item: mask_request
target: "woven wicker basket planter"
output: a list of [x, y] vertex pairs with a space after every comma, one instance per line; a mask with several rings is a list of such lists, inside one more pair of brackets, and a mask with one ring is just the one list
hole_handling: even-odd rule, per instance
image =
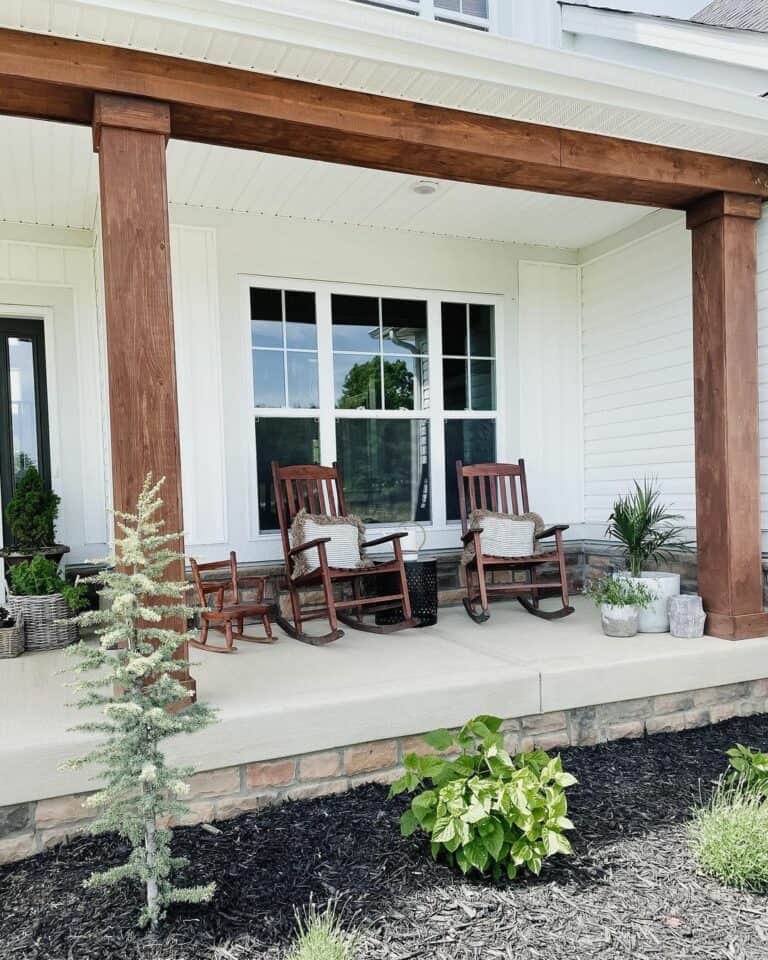
[[[71, 621], [71, 612], [61, 593], [43, 596], [24, 596], [11, 594], [8, 598], [8, 607], [16, 619], [22, 621], [26, 651], [38, 651], [62, 648], [78, 641], [78, 626]], [[56, 622], [64, 620], [70, 622]]]
[[0, 659], [14, 658], [20, 655], [25, 649], [25, 642], [23, 626], [17, 616], [16, 624], [12, 627], [0, 628]]

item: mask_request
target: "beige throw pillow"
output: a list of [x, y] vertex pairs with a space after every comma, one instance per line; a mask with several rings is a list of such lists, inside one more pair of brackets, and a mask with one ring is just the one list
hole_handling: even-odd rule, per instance
[[[361, 545], [365, 542], [365, 529], [361, 520], [354, 515], [336, 517], [310, 514], [303, 509], [295, 515], [289, 534], [289, 541], [292, 548], [319, 538], [330, 537], [330, 541], [325, 544], [326, 553], [329, 567], [337, 569], [355, 569], [371, 565]], [[296, 555], [293, 561], [292, 578], [298, 578], [320, 567], [318, 548], [313, 548]]]
[[[474, 510], [470, 515], [469, 530], [482, 530], [480, 537], [483, 554], [488, 556], [513, 558], [533, 555], [536, 551], [535, 534], [545, 528], [542, 518], [534, 512], [519, 515], [515, 515], [484, 510]], [[461, 563], [465, 566], [475, 558], [474, 542], [470, 542], [465, 545]]]

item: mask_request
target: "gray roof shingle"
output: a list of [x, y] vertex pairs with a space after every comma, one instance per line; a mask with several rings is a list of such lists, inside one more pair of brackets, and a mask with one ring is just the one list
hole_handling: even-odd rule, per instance
[[694, 22], [729, 28], [764, 32], [768, 32], [768, 0], [713, 0], [690, 19]]

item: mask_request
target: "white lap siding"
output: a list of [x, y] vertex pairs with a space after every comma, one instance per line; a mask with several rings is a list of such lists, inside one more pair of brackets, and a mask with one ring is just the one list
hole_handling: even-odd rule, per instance
[[634, 477], [657, 476], [666, 502], [684, 516], [686, 524], [695, 525], [694, 429], [692, 363], [691, 238], [682, 225], [676, 225], [599, 256], [584, 265], [582, 278], [583, 374], [585, 494], [585, 519], [589, 535], [600, 536], [616, 495], [628, 489]]

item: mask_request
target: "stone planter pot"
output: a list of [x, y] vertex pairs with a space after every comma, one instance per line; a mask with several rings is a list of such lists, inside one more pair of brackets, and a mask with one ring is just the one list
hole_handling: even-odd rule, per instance
[[669, 631], [669, 625], [668, 606], [670, 597], [680, 594], [680, 574], [657, 571], [642, 571], [639, 578], [629, 577], [633, 582], [643, 584], [655, 594], [656, 598], [648, 607], [640, 610], [639, 621], [639, 633], [663, 633]]
[[625, 605], [601, 604], [600, 608], [601, 614], [601, 621], [604, 634], [611, 637], [634, 637], [638, 631], [639, 610], [637, 606], [631, 605]]
[[669, 601], [669, 608], [670, 630], [671, 635], [677, 638], [699, 638], [703, 636], [706, 617], [701, 597], [694, 595], [680, 595], [671, 597]]

